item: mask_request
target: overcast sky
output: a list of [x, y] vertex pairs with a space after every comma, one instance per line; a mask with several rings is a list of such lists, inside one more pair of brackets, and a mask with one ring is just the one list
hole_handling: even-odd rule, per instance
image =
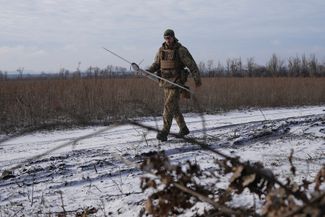
[[130, 61], [138, 62], [144, 59], [143, 67], [151, 64], [158, 49], [163, 41], [163, 33], [165, 29], [170, 28], [174, 29], [177, 37], [184, 46], [188, 48], [197, 62], [211, 60], [224, 63], [226, 58], [241, 57], [244, 63], [248, 57], [253, 57], [257, 63], [264, 64], [274, 52], [284, 59], [291, 56], [315, 54], [321, 63], [325, 61], [325, 0], [319, 0], [182, 0], [85, 0], [0, 0], [0, 70], [15, 71], [18, 67], [23, 67], [27, 70], [40, 71], [52, 71], [56, 72], [63, 68], [75, 71], [80, 61], [82, 70], [92, 66], [104, 67], [109, 64], [128, 67], [124, 62], [102, 49], [103, 46], [116, 52]]

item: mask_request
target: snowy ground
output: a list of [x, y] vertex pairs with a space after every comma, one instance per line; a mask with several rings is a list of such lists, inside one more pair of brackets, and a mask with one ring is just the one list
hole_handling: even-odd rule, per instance
[[[64, 130], [47, 131], [37, 132], [12, 139], [0, 144], [0, 177], [3, 171], [17, 167], [14, 171], [13, 176], [3, 176], [0, 180], [0, 216], [44, 216], [50, 213], [56, 214], [64, 210], [73, 214], [88, 207], [99, 209], [94, 216], [138, 216], [147, 194], [142, 192], [140, 188], [140, 177], [144, 174], [135, 168], [131, 168], [115, 158], [116, 153], [131, 161], [139, 163], [148, 155], [154, 151], [164, 150], [174, 163], [183, 162], [187, 160], [196, 160], [202, 168], [208, 168], [214, 165], [213, 160], [216, 156], [194, 145], [183, 142], [179, 139], [170, 137], [168, 142], [160, 143], [155, 139], [155, 132], [128, 125], [114, 127], [93, 127]], [[207, 140], [210, 146], [228, 154], [237, 155], [246, 160], [262, 161], [266, 167], [271, 168], [280, 178], [290, 174], [288, 159], [291, 149], [294, 150], [295, 159], [294, 163], [299, 173], [298, 179], [305, 177], [311, 180], [325, 161], [325, 106], [288, 109], [245, 110], [214, 115], [204, 115]], [[185, 118], [191, 131], [191, 136], [199, 139], [203, 139], [202, 120], [198, 114], [186, 114]], [[25, 160], [82, 137], [101, 130], [101, 133], [79, 141], [74, 145], [68, 145], [40, 158], [27, 162]], [[161, 118], [146, 118], [140, 122], [155, 127], [161, 127], [162, 122]], [[237, 197], [238, 205], [250, 205], [253, 201], [243, 197]], [[172, 131], [177, 132], [177, 126], [173, 124]], [[192, 212], [187, 212], [184, 216], [190, 216]]]

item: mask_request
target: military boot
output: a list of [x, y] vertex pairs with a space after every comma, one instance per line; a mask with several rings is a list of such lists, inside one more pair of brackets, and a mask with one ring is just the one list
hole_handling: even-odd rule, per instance
[[181, 138], [189, 134], [190, 133], [189, 129], [185, 126], [186, 127], [181, 128], [178, 134], [177, 135], [178, 138]]
[[168, 133], [165, 131], [159, 131], [157, 134], [156, 138], [161, 141], [163, 141], [161, 142], [167, 141], [167, 137]]

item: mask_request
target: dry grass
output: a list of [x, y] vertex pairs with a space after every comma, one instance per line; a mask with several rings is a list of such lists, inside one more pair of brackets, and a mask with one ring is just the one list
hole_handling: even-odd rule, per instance
[[325, 102], [325, 78], [210, 78], [208, 79], [204, 79], [204, 85], [197, 95], [201, 98], [203, 107], [209, 110], [214, 111], [219, 109], [224, 110], [246, 107], [274, 107], [287, 106], [310, 105], [317, 105]]
[[[66, 80], [60, 79], [36, 80], [14, 80], [0, 81], [0, 129], [27, 126], [37, 126], [37, 125], [57, 122], [64, 123], [88, 124], [92, 122], [108, 122], [123, 118], [139, 116], [159, 115], [163, 107], [163, 98], [162, 91], [156, 83], [144, 78], [129, 78], [123, 79], [119, 78], [109, 79], [91, 78], [93, 79], [70, 79]], [[197, 90], [197, 97], [204, 111], [211, 112], [246, 107], [264, 107], [310, 105], [325, 104], [325, 78], [203, 78], [203, 86]], [[191, 101], [183, 100], [182, 109], [187, 112], [197, 110]]]

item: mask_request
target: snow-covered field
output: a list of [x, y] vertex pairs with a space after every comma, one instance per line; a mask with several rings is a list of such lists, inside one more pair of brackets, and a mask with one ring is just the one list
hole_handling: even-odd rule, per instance
[[[148, 192], [142, 192], [140, 188], [140, 177], [144, 174], [139, 170], [131, 167], [116, 159], [116, 154], [136, 163], [140, 162], [152, 152], [164, 150], [173, 163], [184, 162], [188, 160], [197, 161], [203, 169], [214, 166], [215, 155], [196, 146], [172, 137], [166, 142], [160, 143], [155, 138], [156, 133], [142, 128], [129, 125], [94, 127], [37, 132], [11, 139], [0, 144], [0, 175], [6, 170], [10, 171], [14, 168], [13, 175], [3, 175], [0, 179], [0, 216], [49, 216], [49, 212], [56, 215], [64, 210], [72, 215], [88, 207], [99, 209], [93, 216], [138, 216]], [[271, 168], [280, 178], [290, 174], [288, 158], [292, 148], [294, 152], [294, 162], [298, 172], [297, 180], [306, 177], [311, 181], [325, 160], [325, 106], [306, 107], [285, 109], [242, 110], [214, 115], [204, 115], [206, 131], [202, 129], [202, 120], [199, 114], [186, 114], [185, 118], [191, 131], [190, 136], [202, 140], [205, 134], [207, 143], [212, 147], [228, 154], [240, 156], [244, 160], [261, 161], [266, 167]], [[155, 127], [161, 127], [162, 121], [160, 117], [141, 119], [141, 123]], [[238, 205], [251, 205], [253, 201], [238, 197]], [[55, 148], [60, 148], [44, 156], [27, 161], [26, 160]], [[172, 128], [173, 133], [179, 131], [175, 123]], [[192, 215], [189, 210], [184, 216]], [[86, 137], [76, 142], [77, 138]]]

